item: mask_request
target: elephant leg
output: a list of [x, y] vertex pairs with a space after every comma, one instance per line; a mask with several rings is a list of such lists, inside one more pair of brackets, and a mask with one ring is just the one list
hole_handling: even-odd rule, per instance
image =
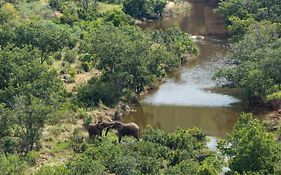
[[137, 140], [138, 142], [139, 140], [139, 136], [138, 135], [134, 135], [134, 136]]
[[120, 134], [118, 134], [118, 142], [121, 143], [122, 135]]
[[106, 137], [108, 133], [110, 128], [107, 128], [106, 131], [105, 135]]
[[102, 137], [102, 131], [103, 130], [99, 131], [98, 135], [101, 137]]

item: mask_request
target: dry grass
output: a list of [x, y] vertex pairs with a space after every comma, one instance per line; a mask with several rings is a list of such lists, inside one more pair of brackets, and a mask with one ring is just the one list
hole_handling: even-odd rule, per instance
[[100, 71], [94, 69], [89, 72], [86, 72], [75, 75], [75, 79], [74, 77], [75, 82], [73, 83], [64, 83], [65, 87], [68, 92], [71, 92], [76, 91], [77, 87], [78, 87], [84, 83], [85, 83], [93, 77], [98, 77], [100, 75]]
[[[34, 167], [29, 171], [34, 172], [38, 168], [43, 165], [49, 165], [53, 164], [62, 163], [68, 159], [72, 155], [71, 142], [71, 138], [75, 129], [77, 128], [83, 131], [84, 138], [88, 137], [87, 131], [83, 129], [83, 120], [79, 114], [69, 113], [67, 120], [63, 120], [53, 125], [46, 125], [43, 131], [42, 140], [42, 147], [40, 151], [40, 156], [36, 167]], [[86, 111], [87, 116], [91, 116], [93, 122], [97, 122], [98, 120], [102, 120], [109, 121], [115, 110], [107, 107], [101, 104], [100, 106], [92, 110]], [[75, 120], [77, 122], [71, 122]]]

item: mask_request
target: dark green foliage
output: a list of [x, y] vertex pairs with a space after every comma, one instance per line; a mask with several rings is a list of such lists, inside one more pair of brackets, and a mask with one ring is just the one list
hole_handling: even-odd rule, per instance
[[137, 18], [156, 19], [161, 17], [162, 15], [163, 10], [167, 2], [166, 0], [127, 0], [123, 2], [123, 11], [128, 14], [132, 16]]
[[117, 90], [113, 82], [101, 80], [102, 79], [92, 78], [86, 85], [79, 88], [78, 93], [78, 100], [83, 104], [87, 106], [97, 106], [100, 101], [101, 101], [106, 105], [111, 105], [117, 103], [120, 96], [120, 92]]
[[276, 143], [275, 143], [272, 135], [266, 132], [266, 129], [255, 119], [253, 119], [251, 114], [242, 114], [239, 119], [235, 126], [233, 131], [228, 137], [226, 142], [223, 145], [222, 143], [221, 150], [230, 157], [229, 164], [230, 169], [234, 172], [236, 171], [242, 174], [244, 172], [254, 172], [262, 174], [275, 174], [275, 168], [280, 160], [281, 159], [279, 150]]
[[[117, 27], [110, 25], [106, 25], [97, 27], [92, 31], [90, 33], [91, 38], [80, 47], [90, 54], [85, 58], [94, 58], [97, 62], [96, 67], [103, 72], [102, 76], [99, 80], [95, 79], [88, 81], [90, 82], [78, 91], [78, 98], [85, 106], [95, 106], [100, 100], [109, 105], [116, 103], [126, 90], [136, 93], [141, 92], [145, 86], [149, 86], [160, 77], [166, 76], [164, 75], [172, 69], [180, 65], [181, 57], [185, 52], [192, 53], [196, 53], [197, 51], [188, 36], [177, 29], [170, 31], [162, 35], [169, 39], [162, 42], [156, 43], [157, 41], [142, 31], [136, 27], [126, 25]], [[178, 45], [178, 48], [171, 46], [173, 45]], [[181, 52], [178, 54], [174, 54], [177, 52]], [[178, 50], [180, 46], [182, 49]], [[160, 35], [158, 38], [162, 38]], [[167, 40], [173, 40], [168, 42]]]
[[39, 54], [37, 50], [26, 47], [22, 49], [9, 47], [0, 50], [0, 78], [0, 102], [5, 103], [10, 106], [12, 105], [16, 96], [33, 96], [37, 98], [42, 99], [45, 103], [50, 105], [61, 99], [62, 85], [61, 81], [58, 79], [57, 74], [54, 70], [50, 69], [45, 65], [40, 64], [39, 60], [37, 59]]
[[66, 168], [68, 172], [64, 172], [67, 174], [72, 175], [78, 175], [93, 174], [97, 174], [101, 175], [106, 174], [105, 172], [105, 168], [99, 161], [95, 160], [94, 160], [90, 157], [85, 156], [81, 156], [77, 155], [79, 156], [74, 157], [66, 164]]
[[113, 11], [115, 12], [110, 12], [112, 13], [107, 14], [103, 17], [105, 22], [109, 22], [113, 24], [114, 26], [119, 27], [117, 26], [128, 25], [133, 24], [133, 18], [121, 11], [120, 12], [118, 11]]
[[0, 78], [1, 76], [0, 85], [0, 102], [5, 104], [5, 108], [0, 115], [1, 115], [1, 123], [8, 125], [3, 128], [0, 136], [1, 148], [4, 152], [11, 153], [17, 152], [25, 154], [35, 149], [39, 149], [40, 145], [39, 141], [41, 137], [41, 131], [49, 115], [55, 109], [51, 107], [63, 99], [62, 92], [62, 85], [55, 71], [40, 63], [38, 57], [38, 50], [27, 47], [22, 48], [12, 47], [8, 46], [0, 50]]
[[237, 34], [241, 36], [246, 31], [247, 27], [255, 21], [261, 21], [266, 20], [280, 23], [281, 21], [281, 4], [279, 0], [266, 0], [268, 1], [258, 0], [253, 1], [251, 0], [228, 0], [224, 1], [220, 1], [218, 9], [217, 11], [220, 15], [224, 17], [229, 27], [234, 33], [235, 34]]
[[[41, 53], [40, 57], [41, 64], [49, 57], [51, 53], [59, 51], [65, 47], [74, 47], [74, 41], [72, 37], [70, 32], [71, 30], [61, 25], [57, 25], [51, 22], [43, 22], [29, 22], [23, 23], [19, 25], [14, 28], [4, 26], [4, 28], [0, 29], [1, 34], [3, 38], [3, 41], [1, 41], [1, 45], [4, 46], [11, 43], [19, 47], [24, 47], [29, 44], [33, 48], [37, 48]], [[8, 29], [11, 30], [10, 32], [4, 31]]]
[[258, 0], [254, 1], [248, 0], [229, 0], [225, 1], [222, 1], [219, 5], [218, 12], [224, 16], [226, 18], [230, 17], [231, 16], [236, 16], [240, 18], [241, 19], [245, 19], [249, 17], [252, 17], [259, 21], [264, 20], [269, 20], [275, 22], [281, 22], [280, 13], [281, 15], [281, 4], [279, 0], [266, 0], [268, 1]]
[[42, 101], [37, 98], [33, 97], [29, 98], [25, 97], [17, 97], [14, 103], [12, 109], [8, 109], [0, 118], [4, 119], [9, 116], [10, 126], [2, 129], [5, 129], [3, 134], [0, 138], [2, 151], [9, 153], [17, 152], [20, 153], [25, 154], [33, 150], [38, 150], [40, 147], [40, 142], [41, 131], [51, 111], [50, 107], [44, 105]]
[[58, 164], [60, 165], [46, 165], [39, 169], [36, 173], [36, 174], [41, 175], [63, 175], [70, 174], [68, 169], [67, 169], [65, 165], [61, 164], [63, 165]]
[[[230, 61], [229, 62], [231, 66], [218, 73], [218, 76], [226, 78], [230, 82], [235, 86], [241, 87], [246, 97], [250, 100], [250, 104], [253, 105], [261, 100], [266, 97], [266, 96], [279, 90], [278, 85], [281, 85], [280, 70], [280, 35], [280, 26], [266, 22], [261, 22], [250, 26], [248, 31], [240, 41], [235, 43], [231, 48], [228, 56]], [[276, 88], [272, 88], [276, 86]]]
[[[221, 161], [211, 152], [209, 153], [209, 157], [200, 163], [197, 159], [194, 159], [189, 156], [191, 150], [186, 146], [170, 148], [164, 145], [166, 141], [166, 136], [168, 136], [167, 140], [179, 140], [178, 137], [181, 134], [192, 136], [193, 130], [183, 130], [170, 133], [170, 134], [160, 130], [151, 128], [145, 132], [144, 140], [138, 142], [130, 138], [125, 138], [123, 144], [118, 144], [114, 135], [114, 141], [105, 136], [102, 140], [89, 140], [90, 144], [83, 142], [87, 145], [87, 149], [81, 154], [77, 154], [67, 161], [65, 165], [66, 169], [70, 171], [65, 174], [95, 174], [99, 173], [123, 175], [131, 175], [150, 174], [155, 175], [163, 173], [168, 174], [197, 174], [195, 173], [204, 174], [211, 174], [214, 172], [219, 172], [221, 168]], [[170, 157], [176, 153], [183, 155], [186, 155], [176, 163], [172, 163]], [[198, 152], [194, 153], [194, 157], [198, 156], [199, 152], [203, 152], [204, 147], [198, 146], [197, 150]], [[152, 138], [158, 138], [162, 137], [162, 143], [158, 143]], [[38, 171], [40, 172], [44, 172], [44, 168]], [[200, 141], [199, 141], [198, 145], [204, 144]], [[146, 140], [150, 138], [153, 142]], [[199, 133], [202, 132], [198, 130], [195, 132]]]
[[147, 129], [143, 137], [144, 140], [152, 142], [161, 144], [162, 145], [170, 147], [172, 149], [183, 149], [191, 151], [193, 151], [189, 153], [192, 155], [192, 152], [203, 148], [205, 146], [200, 142], [205, 140], [205, 135], [202, 133], [198, 139], [198, 134], [194, 134], [194, 131], [198, 130], [197, 131], [197, 133], [202, 132], [197, 129], [193, 129], [186, 131], [187, 130], [177, 129], [175, 132], [171, 133], [166, 133], [158, 129]]
[[181, 57], [185, 54], [189, 53], [190, 54], [197, 54], [198, 52], [198, 50], [195, 45], [191, 39], [188, 34], [180, 30], [180, 29], [176, 27], [172, 27], [165, 30], [161, 30], [152, 32], [152, 35], [151, 33], [153, 40], [157, 43], [162, 44], [166, 46], [168, 50], [173, 52], [180, 57]]
[[186, 160], [184, 160], [182, 161], [169, 169], [165, 172], [165, 175], [181, 175], [192, 174], [196, 174], [197, 170], [198, 172], [199, 167], [199, 163], [194, 161]]

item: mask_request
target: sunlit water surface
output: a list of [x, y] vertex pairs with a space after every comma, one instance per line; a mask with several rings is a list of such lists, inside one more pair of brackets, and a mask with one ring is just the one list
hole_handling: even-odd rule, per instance
[[208, 135], [222, 137], [232, 130], [233, 126], [244, 107], [243, 102], [239, 97], [239, 91], [225, 88], [217, 88], [216, 83], [212, 78], [216, 71], [224, 66], [224, 55], [227, 51], [226, 36], [226, 30], [224, 27], [222, 19], [214, 14], [213, 10], [217, 5], [215, 1], [206, 1], [203, 3], [193, 2], [190, 15], [171, 18], [161, 20], [147, 23], [141, 26], [148, 30], [163, 29], [175, 25], [179, 26], [182, 30], [194, 35], [202, 35], [206, 39], [196, 41], [201, 53], [195, 58], [188, 61], [186, 65], [181, 68], [176, 72], [161, 85], [158, 90], [151, 92], [144, 97], [140, 105], [135, 107], [136, 111], [123, 118], [124, 122], [135, 122], [140, 126], [142, 130], [149, 125], [163, 129], [167, 131], [172, 131], [179, 127], [182, 128], [188, 128], [197, 127], [205, 131]]

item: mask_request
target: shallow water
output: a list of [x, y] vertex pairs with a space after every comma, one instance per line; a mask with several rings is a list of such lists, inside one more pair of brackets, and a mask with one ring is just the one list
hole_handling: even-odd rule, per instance
[[136, 111], [123, 118], [125, 122], [133, 121], [140, 125], [142, 130], [149, 125], [169, 131], [174, 131], [177, 127], [186, 128], [198, 127], [204, 131], [209, 135], [213, 136], [224, 137], [226, 133], [230, 132], [239, 115], [243, 109], [243, 102], [239, 98], [239, 91], [223, 88], [217, 88], [216, 83], [212, 78], [216, 70], [224, 66], [224, 55], [227, 50], [226, 36], [227, 36], [226, 30], [223, 25], [223, 20], [213, 13], [213, 8], [217, 6], [217, 1], [210, 1], [206, 0], [204, 3], [192, 2], [191, 14], [175, 18], [170, 18], [147, 23], [141, 26], [148, 30], [163, 29], [175, 25], [179, 26], [182, 30], [194, 35], [203, 35], [205, 39], [196, 41], [201, 53], [194, 59], [189, 60], [186, 65], [181, 68], [176, 72], [161, 85], [158, 90], [150, 93], [143, 98], [140, 105], [135, 107]]

